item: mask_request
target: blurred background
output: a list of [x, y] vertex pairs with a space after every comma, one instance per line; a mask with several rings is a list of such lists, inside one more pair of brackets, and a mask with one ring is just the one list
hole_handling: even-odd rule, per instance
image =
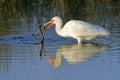
[[96, 24], [98, 24], [109, 29], [113, 29], [112, 25], [114, 25], [114, 27], [118, 27], [120, 19], [120, 0], [0, 0], [0, 36], [3, 36], [13, 34], [21, 34], [28, 33], [34, 30], [36, 24], [42, 24], [47, 21], [53, 17], [57, 15], [63, 18], [64, 23], [71, 19], [74, 19], [87, 21]]

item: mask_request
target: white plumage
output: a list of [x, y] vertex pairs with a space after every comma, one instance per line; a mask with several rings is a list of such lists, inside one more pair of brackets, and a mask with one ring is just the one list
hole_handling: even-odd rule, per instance
[[102, 27], [100, 26], [91, 24], [87, 22], [76, 20], [71, 20], [66, 23], [62, 29], [63, 24], [62, 23], [62, 19], [60, 17], [56, 16], [57, 17], [54, 17], [48, 22], [43, 25], [43, 27], [49, 24], [51, 25], [47, 27], [50, 28], [53, 23], [54, 25], [55, 23], [56, 27], [55, 29], [57, 34], [64, 37], [71, 37], [78, 40], [78, 43], [82, 42], [84, 40], [90, 40], [97, 37], [106, 36], [110, 35], [110, 33]]

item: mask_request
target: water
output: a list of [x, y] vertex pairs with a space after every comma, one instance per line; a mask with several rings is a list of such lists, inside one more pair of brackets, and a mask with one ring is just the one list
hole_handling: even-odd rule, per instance
[[[0, 80], [56, 80], [119, 80], [120, 78], [119, 73], [120, 75], [120, 68], [119, 70], [120, 64], [120, 42], [119, 44], [120, 39], [119, 14], [120, 16], [119, 9], [119, 1], [111, 1], [113, 0], [105, 1], [93, 1], [87, 0], [81, 1], [83, 0], [66, 1], [62, 0], [58, 1], [52, 0], [53, 1], [47, 0], [42, 0], [22, 1], [16, 1], [12, 0], [10, 1], [2, 0], [0, 3], [1, 4], [0, 13], [1, 17], [0, 18]], [[36, 45], [35, 46], [34, 42], [40, 42], [40, 35], [36, 36], [31, 35], [37, 30], [37, 28], [39, 25], [44, 23], [56, 15], [60, 15], [63, 19], [64, 23], [71, 19], [78, 19], [90, 22], [91, 23], [100, 25], [107, 29], [111, 34], [111, 36], [107, 37], [98, 38], [93, 40], [89, 42], [85, 42], [79, 45], [78, 45], [76, 40], [69, 38], [65, 38], [58, 36], [55, 32], [53, 27], [45, 33], [44, 49], [40, 44]]]

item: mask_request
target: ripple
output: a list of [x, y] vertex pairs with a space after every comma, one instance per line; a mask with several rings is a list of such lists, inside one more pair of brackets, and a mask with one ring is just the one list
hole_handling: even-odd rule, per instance
[[0, 39], [0, 45], [6, 44], [19, 45], [29, 44], [29, 45], [33, 44], [34, 40], [35, 42], [35, 37], [31, 35], [26, 35], [28, 34], [24, 35], [25, 34], [21, 35], [23, 34], [19, 35], [14, 35], [2, 37]]

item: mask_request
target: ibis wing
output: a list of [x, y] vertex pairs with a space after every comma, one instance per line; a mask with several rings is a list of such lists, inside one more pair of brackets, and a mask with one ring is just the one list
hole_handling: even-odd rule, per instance
[[82, 21], [72, 20], [68, 22], [67, 22], [63, 28], [63, 31], [68, 35], [72, 37], [73, 36], [87, 37], [92, 37], [95, 36], [93, 37], [100, 36], [105, 36], [109, 35], [109, 32], [107, 31], [103, 28], [97, 25], [93, 25], [89, 23]]

